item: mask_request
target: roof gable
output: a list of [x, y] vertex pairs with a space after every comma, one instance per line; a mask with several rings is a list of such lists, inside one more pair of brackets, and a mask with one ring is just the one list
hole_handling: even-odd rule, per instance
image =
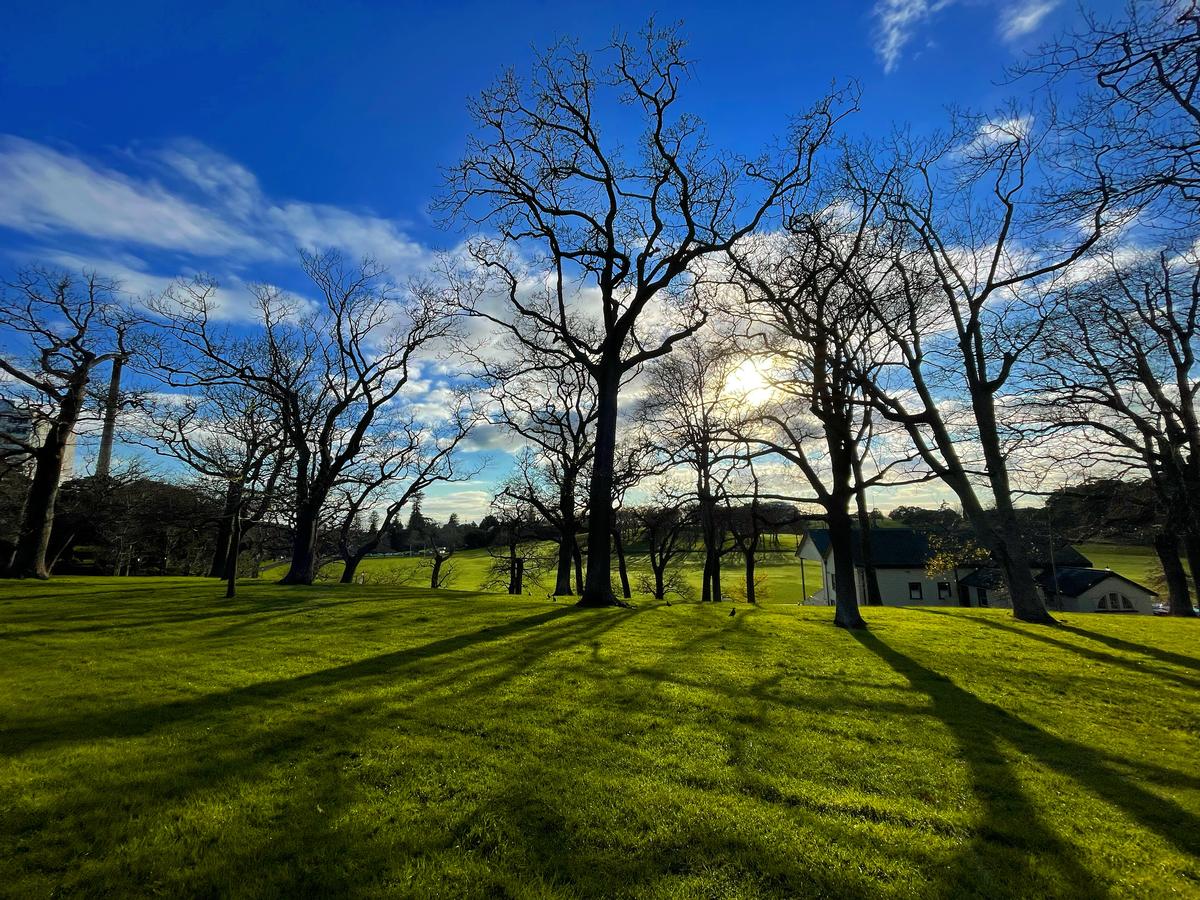
[[[1074, 567], [1057, 568], [1057, 593], [1070, 597], [1077, 597], [1109, 578], [1114, 578], [1131, 585], [1153, 596], [1158, 596], [1154, 591], [1112, 570]], [[1053, 586], [1053, 576], [1048, 569], [1038, 576], [1037, 581], [1043, 588], [1050, 590]]]

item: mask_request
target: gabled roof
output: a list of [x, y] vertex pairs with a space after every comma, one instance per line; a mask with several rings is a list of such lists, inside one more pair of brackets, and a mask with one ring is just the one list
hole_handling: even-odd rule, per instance
[[[923, 568], [932, 555], [926, 537], [910, 528], [882, 528], [869, 530], [872, 557], [875, 565], [882, 568]], [[811, 540], [822, 558], [827, 558], [832, 547], [827, 529], [811, 529], [804, 534]], [[854, 565], [862, 565], [862, 544], [859, 530], [854, 528], [852, 545]]]
[[[1158, 596], [1155, 592], [1109, 569], [1067, 567], [1057, 569], [1057, 593], [1069, 597], [1077, 597], [1109, 578], [1115, 578], [1140, 589], [1154, 596]], [[1050, 590], [1053, 584], [1051, 572], [1046, 570], [1036, 579], [1043, 588]]]

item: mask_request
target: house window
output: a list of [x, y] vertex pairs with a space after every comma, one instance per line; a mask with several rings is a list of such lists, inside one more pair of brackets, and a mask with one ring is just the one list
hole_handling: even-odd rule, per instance
[[981, 607], [989, 607], [987, 592], [985, 588], [979, 587], [981, 588], [977, 588], [978, 604]]
[[1136, 608], [1130, 598], [1121, 593], [1115, 592], [1111, 592], [1105, 596], [1101, 596], [1097, 601], [1097, 611], [1126, 612], [1136, 612]]
[[909, 600], [922, 600], [923, 598], [922, 582], [909, 582]]
[[950, 582], [938, 582], [938, 597], [939, 601], [948, 601], [952, 599], [952, 588]]

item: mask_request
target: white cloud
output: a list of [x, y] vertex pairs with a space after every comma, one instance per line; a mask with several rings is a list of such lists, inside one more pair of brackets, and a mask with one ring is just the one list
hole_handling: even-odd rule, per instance
[[876, 50], [883, 62], [885, 72], [890, 73], [897, 67], [903, 50], [917, 29], [924, 24], [937, 12], [951, 4], [953, 0], [879, 0], [874, 7], [874, 15], [877, 21]]
[[402, 276], [425, 266], [431, 253], [404, 233], [396, 222], [376, 215], [332, 205], [266, 196], [254, 174], [239, 163], [194, 140], [180, 140], [149, 152], [132, 151], [121, 157], [127, 172], [22, 138], [0, 135], [0, 225], [36, 238], [71, 236], [124, 249], [167, 250], [200, 260], [214, 258], [241, 263], [276, 262], [290, 259], [298, 248], [338, 248], [353, 256], [371, 256]]
[[257, 243], [255, 239], [227, 220], [176, 195], [153, 179], [137, 179], [21, 138], [0, 135], [0, 225], [32, 235], [71, 233], [93, 238], [209, 254], [223, 253]]
[[[876, 23], [874, 47], [883, 64], [885, 73], [891, 73], [898, 67], [905, 49], [919, 30], [925, 26], [941, 11], [956, 4], [959, 0], [877, 0], [872, 11]], [[1060, 5], [1061, 0], [994, 0], [990, 6], [999, 10], [998, 32], [1003, 41], [1010, 42], [1030, 34], [1040, 27], [1050, 13]]]
[[1036, 30], [1050, 13], [1059, 5], [1060, 0], [1023, 0], [1023, 2], [1008, 4], [1002, 11], [999, 24], [999, 33], [1004, 41], [1013, 41], [1029, 34]]

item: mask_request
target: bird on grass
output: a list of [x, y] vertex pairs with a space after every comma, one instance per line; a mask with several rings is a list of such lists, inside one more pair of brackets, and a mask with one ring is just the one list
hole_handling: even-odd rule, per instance
[[729, 615], [731, 617], [735, 616], [736, 612], [736, 608], [731, 608]]

